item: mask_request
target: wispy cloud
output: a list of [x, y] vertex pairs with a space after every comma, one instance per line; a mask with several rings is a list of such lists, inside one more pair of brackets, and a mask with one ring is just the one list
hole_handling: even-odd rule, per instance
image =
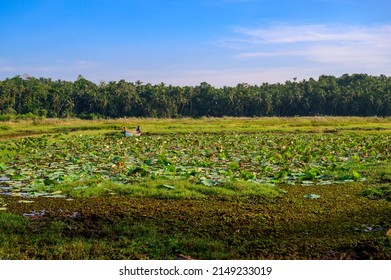
[[275, 59], [279, 58], [287, 60], [292, 59], [303, 62], [309, 62], [321, 64], [333, 64], [339, 67], [356, 68], [358, 72], [362, 69], [379, 70], [391, 66], [391, 25], [369, 26], [340, 26], [318, 25], [300, 25], [296, 26], [282, 25], [278, 25], [265, 28], [235, 28], [235, 37], [219, 41], [220, 46], [228, 47], [236, 50], [235, 58], [250, 60]]
[[274, 43], [286, 43], [309, 42], [322, 42], [345, 41], [356, 41], [371, 40], [376, 39], [378, 33], [389, 32], [391, 26], [369, 27], [361, 27], [349, 26], [345, 27], [341, 26], [311, 25], [291, 26], [286, 26], [274, 26], [270, 28], [260, 29], [251, 29], [237, 28], [235, 32], [241, 33], [251, 38], [253, 42]]

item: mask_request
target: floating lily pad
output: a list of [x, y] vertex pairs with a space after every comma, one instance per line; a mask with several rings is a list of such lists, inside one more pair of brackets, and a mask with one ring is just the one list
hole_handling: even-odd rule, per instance
[[203, 185], [208, 186], [215, 186], [219, 183], [218, 182], [210, 179], [203, 179], [200, 181]]
[[303, 180], [301, 183], [304, 185], [312, 185], [315, 183], [313, 181], [307, 180]]
[[321, 181], [316, 184], [322, 186], [328, 185], [332, 185], [333, 183], [334, 182], [327, 180], [329, 181]]

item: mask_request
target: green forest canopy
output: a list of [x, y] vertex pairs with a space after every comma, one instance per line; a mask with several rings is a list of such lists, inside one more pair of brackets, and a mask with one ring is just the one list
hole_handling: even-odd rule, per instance
[[38, 78], [17, 76], [0, 81], [0, 114], [4, 118], [16, 115], [31, 115], [45, 117], [78, 117], [87, 118], [150, 117], [167, 118], [208, 116], [213, 117], [231, 116], [239, 117], [286, 116], [307, 116], [322, 115], [345, 116], [391, 116], [391, 78], [384, 75], [372, 76], [365, 74], [345, 74], [340, 77], [322, 75], [316, 80], [312, 78], [299, 82], [295, 79], [281, 83], [254, 85], [243, 83], [233, 87], [226, 86], [217, 88], [205, 82], [197, 86], [175, 86], [162, 83], [154, 85], [149, 83], [120, 81], [102, 82], [98, 85], [80, 76], [76, 81], [53, 80], [49, 78]]

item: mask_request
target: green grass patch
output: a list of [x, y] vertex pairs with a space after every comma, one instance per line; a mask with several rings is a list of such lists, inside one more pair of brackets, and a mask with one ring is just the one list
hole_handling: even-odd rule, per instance
[[365, 117], [286, 117], [280, 118], [276, 117], [254, 118], [234, 118], [230, 117], [220, 118], [208, 118], [205, 117], [197, 119], [184, 118], [182, 119], [155, 119], [151, 118], [145, 119], [131, 118], [107, 120], [55, 119], [43, 119], [39, 118], [32, 120], [21, 120], [13, 121], [5, 118], [6, 124], [1, 125], [5, 129], [0, 129], [0, 139], [5, 139], [23, 137], [35, 135], [62, 133], [84, 133], [95, 134], [116, 132], [120, 132], [124, 126], [130, 128], [134, 128], [140, 125], [142, 132], [151, 134], [196, 133], [259, 132], [269, 132], [286, 133], [291, 132], [330, 133], [346, 132], [363, 133], [376, 133], [391, 134], [391, 118]]
[[387, 186], [376, 186], [365, 189], [362, 193], [363, 195], [364, 196], [370, 199], [374, 199], [376, 200], [381, 199], [391, 202], [391, 186], [389, 185], [385, 185]]
[[275, 197], [281, 195], [284, 191], [273, 185], [265, 185], [243, 181], [228, 182], [218, 186], [206, 186], [202, 184], [198, 184], [183, 180], [151, 179], [146, 179], [140, 182], [136, 182], [133, 184], [125, 184], [108, 180], [94, 179], [88, 179], [84, 180], [79, 180], [60, 184], [54, 181], [49, 181], [48, 184], [35, 189], [35, 193], [47, 192], [48, 195], [53, 194], [64, 195], [70, 198], [105, 197], [121, 196], [130, 197], [146, 197], [168, 199], [204, 199], [213, 196], [228, 197], [233, 196], [250, 197], [254, 196]]

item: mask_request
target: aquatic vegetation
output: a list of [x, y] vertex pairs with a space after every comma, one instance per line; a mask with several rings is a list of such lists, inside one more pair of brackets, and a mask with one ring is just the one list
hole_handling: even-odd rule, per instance
[[262, 185], [326, 185], [356, 181], [364, 181], [368, 179], [360, 172], [366, 166], [387, 160], [391, 154], [390, 137], [386, 135], [354, 134], [296, 134], [292, 133], [280, 134], [271, 133], [267, 134], [250, 133], [242, 134], [233, 133], [209, 134], [191, 134], [151, 135], [135, 138], [125, 138], [118, 135], [98, 135], [76, 136], [57, 135], [51, 136], [31, 137], [0, 143], [2, 150], [7, 151], [13, 156], [3, 161], [0, 167], [4, 175], [0, 180], [0, 190], [2, 194], [30, 197], [44, 196], [49, 197], [65, 197], [90, 188], [95, 188], [107, 181], [131, 187], [150, 180], [163, 179], [170, 181], [167, 185], [175, 184], [175, 181], [185, 181], [210, 187], [223, 186], [236, 181], [244, 181]]
[[368, 188], [367, 188], [362, 192], [363, 196], [368, 197], [369, 199], [380, 200], [378, 199], [383, 199], [387, 201], [391, 202], [391, 186], [387, 185], [385, 186], [376, 186]]
[[371, 133], [298, 133], [292, 132], [276, 133], [236, 132], [221, 132], [146, 134], [139, 137], [124, 137], [119, 133], [111, 132], [104, 134], [56, 134], [8, 140], [0, 143], [0, 259], [174, 259], [181, 254], [200, 259], [391, 259], [391, 240], [388, 233], [391, 226], [390, 209], [390, 135]]

